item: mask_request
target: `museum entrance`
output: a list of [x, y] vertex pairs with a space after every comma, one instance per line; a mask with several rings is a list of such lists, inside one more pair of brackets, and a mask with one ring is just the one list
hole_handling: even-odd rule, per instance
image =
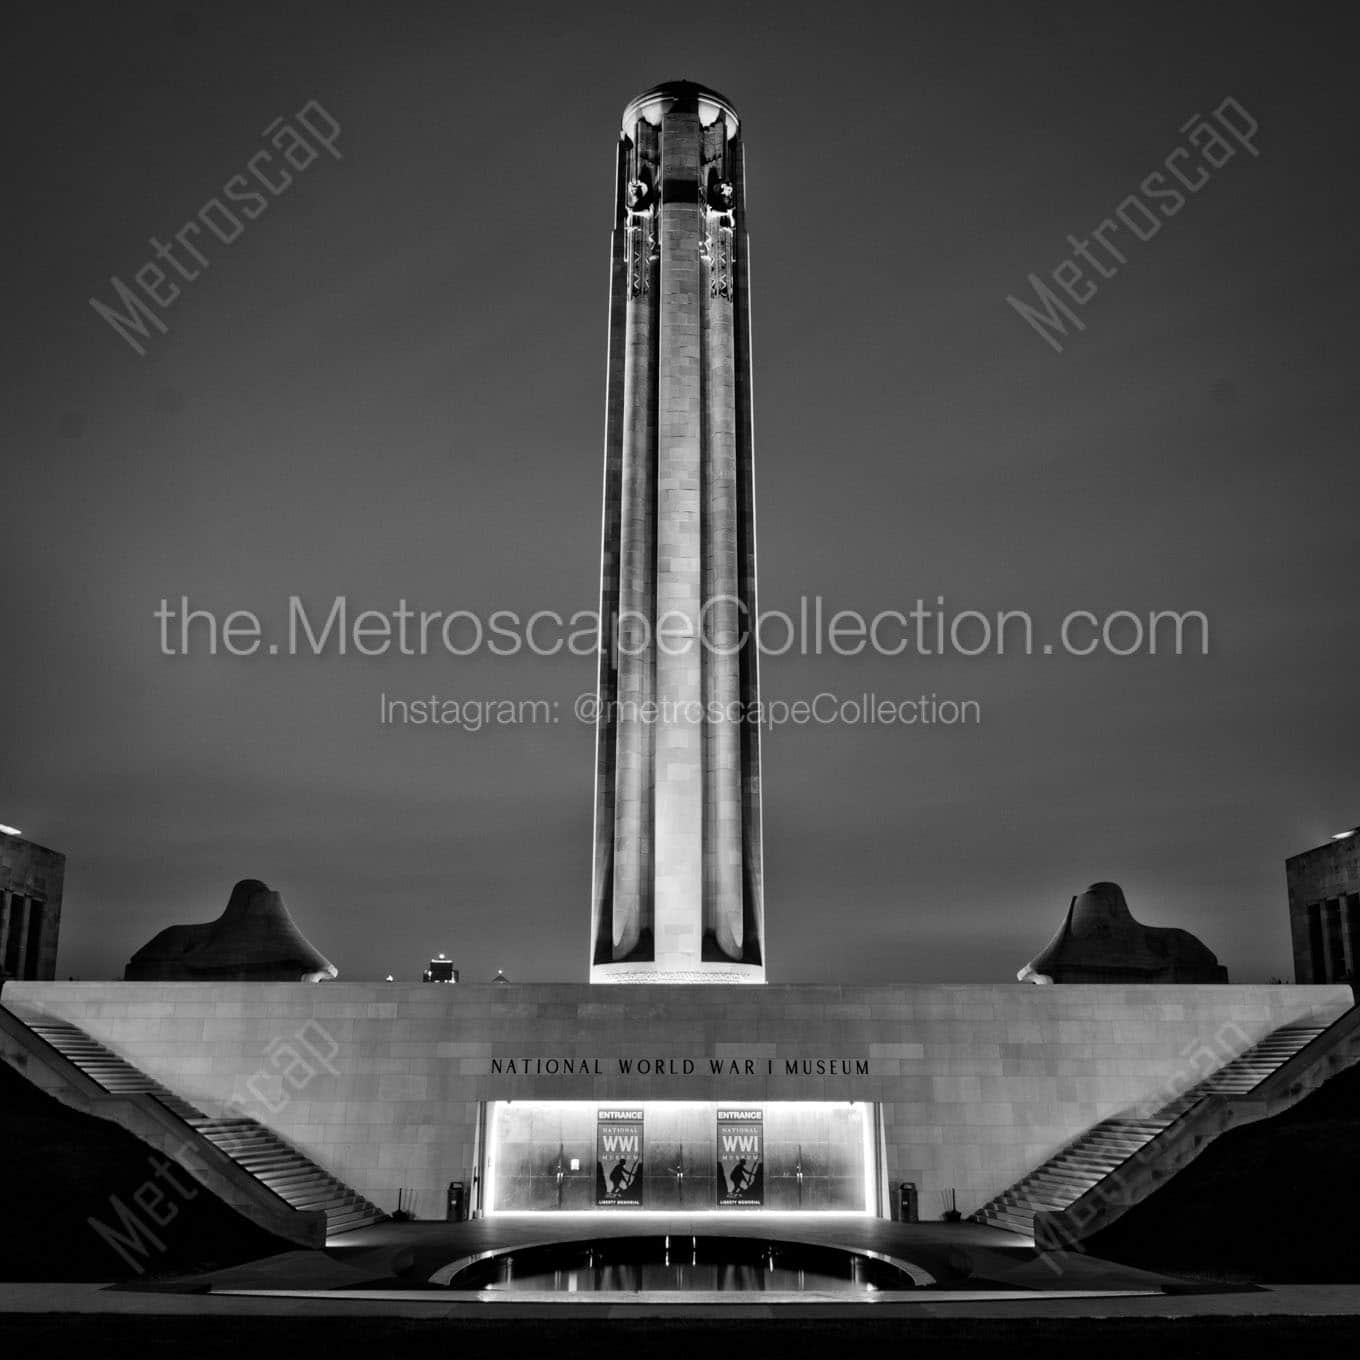
[[481, 1185], [483, 1212], [701, 1212], [705, 1211], [877, 1213], [876, 1106], [865, 1102], [794, 1102], [734, 1103], [672, 1101], [610, 1102], [604, 1101], [496, 1101], [487, 1105]]

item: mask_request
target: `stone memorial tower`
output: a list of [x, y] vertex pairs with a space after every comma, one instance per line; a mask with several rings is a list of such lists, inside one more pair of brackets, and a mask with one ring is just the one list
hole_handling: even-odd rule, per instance
[[593, 982], [762, 982], [765, 963], [758, 724], [745, 719], [758, 698], [749, 300], [743, 145], [738, 114], [725, 97], [690, 82], [669, 82], [634, 99], [625, 110], [618, 148], [611, 278], [601, 591], [591, 969]]

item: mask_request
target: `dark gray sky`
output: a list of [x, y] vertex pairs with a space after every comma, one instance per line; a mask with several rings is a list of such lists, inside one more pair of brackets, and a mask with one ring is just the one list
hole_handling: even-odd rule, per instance
[[[1360, 818], [1354, 714], [1357, 461], [1353, 48], [1330, 7], [840, 3], [671, 10], [632, 4], [20, 6], [13, 33], [4, 478], [0, 819], [70, 856], [60, 974], [119, 976], [126, 956], [165, 924], [216, 916], [237, 877], [264, 877], [345, 977], [414, 976], [432, 951], [447, 950], [471, 978], [583, 979], [586, 971], [593, 734], [566, 713], [594, 676], [585, 659], [163, 658], [152, 613], [163, 595], [280, 619], [290, 594], [375, 608], [593, 608], [597, 587], [608, 239], [617, 117], [630, 96], [664, 78], [703, 80], [737, 103], [749, 146], [761, 603], [791, 610], [802, 592], [867, 612], [945, 595], [953, 608], [1028, 608], [1041, 623], [1072, 609], [1204, 609], [1213, 627], [1208, 658], [767, 659], [765, 693], [972, 696], [984, 707], [978, 728], [783, 729], [765, 741], [767, 919], [771, 980], [1007, 979], [1050, 937], [1071, 895], [1097, 877], [1120, 880], [1141, 920], [1193, 929], [1241, 981], [1290, 972], [1282, 859]], [[1259, 159], [1239, 154], [1080, 311], [1087, 328], [1056, 354], [1003, 301], [1060, 260], [1185, 138], [1180, 125], [1232, 95], [1260, 121]], [[312, 99], [340, 120], [342, 158], [313, 165], [164, 312], [169, 329], [139, 359], [90, 308], [264, 147], [263, 129]], [[380, 695], [541, 696], [562, 702], [563, 722], [531, 730], [382, 729], [376, 720]]]

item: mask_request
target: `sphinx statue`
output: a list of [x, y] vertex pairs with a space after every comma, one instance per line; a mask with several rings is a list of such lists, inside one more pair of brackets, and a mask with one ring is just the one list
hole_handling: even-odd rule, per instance
[[1040, 983], [1227, 983], [1228, 975], [1211, 950], [1192, 934], [1182, 929], [1144, 925], [1133, 918], [1119, 884], [1100, 881], [1073, 898], [1062, 925], [1047, 946], [1017, 973], [1018, 980]]
[[236, 883], [222, 916], [210, 922], [169, 926], [134, 954], [125, 968], [125, 981], [323, 981], [335, 978], [339, 971], [307, 941], [293, 921], [280, 896], [261, 881], [248, 879]]

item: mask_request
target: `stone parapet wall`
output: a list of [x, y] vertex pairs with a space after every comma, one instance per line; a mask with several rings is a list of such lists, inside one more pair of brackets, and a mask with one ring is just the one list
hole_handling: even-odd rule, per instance
[[511, 1099], [776, 1101], [834, 1099], [875, 1101], [882, 1112], [884, 1189], [902, 1179], [918, 1183], [923, 1216], [938, 1217], [941, 1194], [955, 1187], [960, 1211], [971, 1212], [1101, 1118], [1187, 1086], [1283, 1024], [1328, 1024], [1352, 1004], [1347, 986], [1036, 986], [979, 984], [879, 986], [665, 986], [26, 982], [5, 985], [3, 1005], [69, 1020], [190, 1101], [216, 1114], [235, 1102], [389, 1212], [399, 1187], [415, 1189], [421, 1216], [441, 1216], [448, 1181], [474, 1179], [480, 1102]]

